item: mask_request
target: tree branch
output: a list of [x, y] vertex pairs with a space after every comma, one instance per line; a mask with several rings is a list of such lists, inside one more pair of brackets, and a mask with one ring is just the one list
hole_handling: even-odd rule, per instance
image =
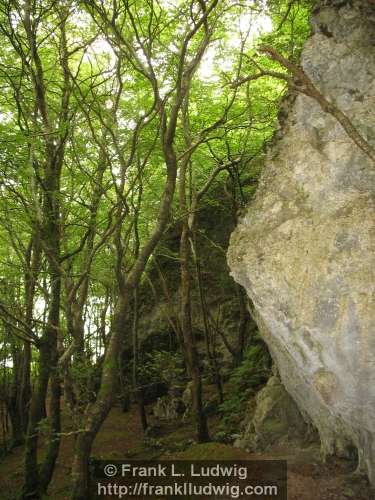
[[314, 99], [320, 106], [322, 110], [335, 118], [344, 129], [347, 134], [353, 141], [372, 161], [375, 165], [375, 150], [372, 146], [360, 133], [346, 114], [337, 107], [334, 103], [329, 101], [312, 82], [303, 69], [284, 57], [271, 47], [267, 46], [261, 46], [259, 50], [288, 70], [292, 76], [279, 72], [264, 70], [258, 66], [259, 73], [237, 80], [231, 84], [235, 88], [245, 83], [262, 77], [267, 76], [284, 80], [289, 84], [290, 89], [301, 93]]

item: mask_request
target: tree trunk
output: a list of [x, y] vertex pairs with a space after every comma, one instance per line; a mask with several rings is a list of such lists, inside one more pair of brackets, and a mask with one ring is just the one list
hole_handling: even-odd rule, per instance
[[30, 402], [31, 396], [31, 378], [30, 374], [31, 362], [31, 346], [29, 342], [25, 341], [23, 349], [23, 358], [21, 387], [20, 392], [18, 406], [21, 417], [21, 421], [22, 431], [23, 436], [26, 434], [28, 425], [28, 407]]
[[[31, 237], [26, 254], [27, 270], [24, 277], [25, 283], [25, 322], [32, 330], [33, 312], [36, 286], [36, 282], [40, 269], [41, 254], [40, 237], [39, 230], [35, 230]], [[25, 340], [23, 347], [23, 352], [21, 378], [21, 387], [19, 392], [18, 405], [18, 410], [21, 416], [21, 423], [24, 437], [27, 432], [28, 424], [29, 406], [31, 398], [31, 357], [32, 359], [31, 344]]]
[[239, 307], [238, 337], [237, 338], [238, 340], [236, 350], [235, 362], [238, 366], [242, 362], [248, 324], [249, 324], [250, 318], [246, 305], [246, 298], [244, 289], [236, 283], [236, 290], [238, 299]]
[[144, 432], [148, 426], [146, 413], [145, 408], [142, 388], [138, 387], [138, 329], [139, 311], [138, 290], [138, 286], [134, 291], [133, 325], [133, 385], [135, 397], [138, 406], [141, 425]]
[[190, 249], [188, 219], [184, 218], [180, 244], [181, 276], [181, 324], [185, 347], [187, 369], [192, 382], [192, 403], [193, 413], [196, 425], [197, 438], [198, 442], [206, 442], [210, 440], [207, 424], [207, 420], [203, 410], [201, 372], [198, 353], [195, 339], [193, 334], [191, 320], [191, 298], [190, 289], [191, 285], [190, 266]]
[[86, 431], [79, 434], [76, 440], [74, 460], [72, 467], [72, 493], [71, 498], [75, 500], [85, 500], [89, 498], [89, 475], [88, 466], [92, 445], [95, 438], [95, 433], [93, 429], [90, 433]]
[[22, 414], [20, 413], [20, 409], [18, 405], [18, 401], [20, 389], [20, 377], [22, 366], [22, 353], [20, 349], [16, 344], [16, 340], [14, 339], [11, 346], [12, 352], [12, 360], [13, 364], [12, 371], [12, 379], [10, 387], [10, 393], [7, 399], [7, 408], [11, 423], [12, 433], [11, 448], [18, 446], [23, 443]]
[[47, 392], [50, 369], [50, 353], [48, 344], [45, 340], [40, 344], [39, 355], [39, 373], [35, 389], [31, 401], [28, 428], [25, 445], [24, 478], [24, 483], [22, 493], [22, 498], [26, 499], [30, 498], [35, 499], [40, 498], [39, 491], [39, 476], [37, 452], [38, 440], [38, 426], [44, 415], [45, 404], [45, 400]]
[[116, 309], [113, 321], [113, 330], [109, 340], [103, 364], [100, 389], [96, 400], [89, 408], [83, 418], [84, 429], [79, 429], [75, 447], [75, 453], [72, 468], [72, 500], [86, 500], [88, 497], [88, 487], [89, 483], [88, 472], [88, 462], [93, 442], [97, 433], [106, 417], [112, 405], [116, 389], [118, 377], [118, 354], [120, 351], [122, 337], [129, 304], [129, 290], [123, 290], [120, 296]]
[[214, 380], [218, 393], [220, 403], [222, 403], [224, 399], [222, 381], [216, 355], [211, 340], [211, 333], [208, 320], [207, 309], [202, 281], [201, 269], [199, 259], [197, 252], [196, 233], [191, 241], [194, 249], [194, 256], [196, 267], [196, 271], [200, 300], [202, 314], [204, 326], [205, 334], [206, 352], [209, 362]]
[[[40, 485], [40, 478], [38, 466], [38, 456], [37, 452], [39, 431], [38, 427], [41, 421], [45, 416], [45, 404], [49, 380], [52, 372], [53, 377], [57, 377], [57, 361], [58, 357], [57, 352], [57, 334], [59, 326], [61, 283], [60, 270], [56, 269], [54, 259], [51, 259], [50, 267], [51, 285], [51, 302], [49, 310], [47, 323], [42, 337], [39, 343], [39, 372], [36, 387], [31, 400], [28, 427], [25, 446], [24, 480], [23, 491], [23, 498], [40, 498], [41, 494]], [[51, 417], [51, 431], [53, 435], [55, 423], [59, 422], [60, 406], [55, 399], [60, 397], [60, 388], [56, 388], [56, 381], [52, 383], [53, 389], [52, 394], [53, 410]], [[54, 467], [56, 456], [53, 460], [54, 453], [52, 453], [45, 458], [49, 463], [45, 468]], [[44, 476], [43, 481], [43, 489], [47, 488], [46, 478], [52, 476], [52, 471]], [[58, 239], [53, 243], [58, 246]]]
[[46, 455], [40, 470], [40, 482], [39, 489], [41, 493], [46, 493], [49, 484], [52, 478], [53, 473], [59, 450], [60, 444], [61, 421], [60, 414], [60, 398], [61, 394], [60, 379], [57, 369], [57, 360], [55, 360], [54, 365], [55, 367], [50, 379], [50, 400], [48, 417], [50, 421], [50, 436]]

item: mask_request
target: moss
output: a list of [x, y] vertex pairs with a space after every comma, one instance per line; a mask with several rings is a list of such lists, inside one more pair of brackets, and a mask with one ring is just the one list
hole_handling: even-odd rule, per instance
[[172, 449], [177, 443], [181, 443], [189, 441], [194, 433], [194, 429], [190, 426], [182, 426], [174, 432], [173, 432], [162, 438], [162, 442], [165, 447]]
[[277, 437], [281, 435], [287, 435], [288, 433], [288, 423], [284, 421], [270, 420], [266, 420], [262, 425], [262, 434], [264, 434], [266, 441], [271, 441], [271, 443], [274, 436], [276, 436]]

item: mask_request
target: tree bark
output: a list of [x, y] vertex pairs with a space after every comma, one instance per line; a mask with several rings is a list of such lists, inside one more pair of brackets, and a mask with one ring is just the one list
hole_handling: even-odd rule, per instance
[[138, 340], [138, 331], [139, 311], [138, 290], [138, 286], [134, 291], [133, 323], [132, 328], [133, 326], [133, 385], [135, 397], [138, 407], [140, 420], [143, 431], [146, 431], [147, 427], [148, 427], [147, 418], [144, 402], [143, 391], [142, 387], [138, 387], [138, 353], [139, 349]]
[[53, 364], [54, 368], [50, 378], [50, 397], [48, 417], [50, 421], [50, 433], [47, 452], [39, 473], [40, 479], [39, 489], [42, 494], [46, 493], [47, 489], [52, 477], [56, 461], [58, 456], [60, 445], [61, 420], [60, 415], [60, 398], [61, 394], [60, 379], [57, 367], [57, 361], [54, 359]]
[[124, 289], [124, 293], [120, 296], [113, 319], [113, 330], [110, 337], [104, 359], [100, 389], [95, 402], [91, 404], [83, 418], [83, 423], [84, 429], [80, 430], [76, 441], [74, 458], [72, 468], [72, 492], [71, 496], [72, 500], [86, 500], [88, 497], [89, 479], [88, 474], [88, 461], [90, 456], [92, 445], [96, 435], [107, 415], [111, 407], [116, 390], [118, 369], [117, 361], [121, 346], [122, 335], [128, 312], [129, 306], [129, 291]]
[[211, 340], [212, 336], [208, 319], [207, 308], [203, 287], [200, 263], [197, 248], [196, 235], [194, 231], [194, 236], [192, 240], [192, 244], [194, 249], [194, 256], [196, 268], [196, 272], [200, 301], [205, 333], [206, 353], [208, 358], [215, 384], [216, 385], [220, 403], [222, 403], [224, 399], [223, 388], [220, 370]]
[[[180, 253], [181, 271], [180, 308], [181, 326], [185, 348], [186, 362], [188, 373], [192, 383], [192, 407], [196, 426], [197, 442], [206, 442], [210, 440], [207, 424], [207, 420], [203, 410], [201, 370], [199, 357], [195, 338], [192, 330], [191, 317], [191, 284], [190, 257], [189, 227], [187, 216], [184, 217], [180, 243]], [[181, 192], [180, 186], [180, 199], [184, 208], [184, 202], [182, 199], [186, 194]]]
[[39, 431], [38, 426], [44, 416], [45, 402], [47, 391], [50, 372], [50, 351], [48, 343], [45, 338], [41, 343], [39, 350], [39, 372], [30, 407], [28, 427], [25, 445], [24, 472], [24, 483], [22, 491], [22, 498], [27, 499], [29, 498], [36, 499], [40, 498], [39, 483], [38, 457], [37, 452]]

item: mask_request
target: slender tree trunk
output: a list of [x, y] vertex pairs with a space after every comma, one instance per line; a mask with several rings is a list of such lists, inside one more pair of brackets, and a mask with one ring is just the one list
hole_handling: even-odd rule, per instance
[[[195, 337], [192, 329], [191, 312], [191, 267], [192, 261], [191, 257], [190, 238], [194, 225], [195, 211], [193, 206], [194, 202], [191, 198], [192, 190], [192, 178], [189, 179], [190, 198], [188, 207], [186, 190], [187, 184], [187, 175], [191, 173], [191, 169], [190, 156], [186, 156], [181, 163], [179, 173], [179, 208], [182, 215], [182, 226], [180, 242], [180, 278], [181, 282], [180, 287], [180, 315], [181, 327], [185, 349], [185, 355], [187, 368], [192, 384], [192, 408], [196, 426], [197, 442], [206, 442], [210, 440], [209, 435], [206, 416], [204, 413], [202, 395], [202, 382], [200, 362]], [[184, 103], [182, 116], [183, 116], [184, 131], [185, 143], [188, 148], [191, 144], [190, 129], [188, 115], [188, 93]]]
[[[60, 246], [60, 219], [58, 198], [59, 186], [59, 178], [54, 177], [56, 173], [53, 169], [48, 171], [46, 186], [50, 186], [50, 190], [46, 192], [44, 209], [46, 217], [44, 232], [45, 251], [49, 264], [48, 273], [50, 277], [51, 296], [47, 320], [43, 335], [39, 342], [39, 372], [35, 390], [31, 400], [28, 427], [25, 446], [25, 473], [22, 498], [41, 498], [40, 481], [41, 477], [39, 473], [37, 448], [40, 422], [45, 416], [45, 404], [48, 388], [48, 384], [51, 374], [57, 376], [58, 367], [57, 338], [59, 326], [61, 290], [61, 271], [59, 266]], [[60, 407], [54, 399], [57, 395], [60, 399], [60, 392], [52, 382], [55, 391], [52, 397], [55, 405], [51, 421], [51, 433], [54, 434], [54, 427], [59, 418], [54, 412], [60, 412]], [[55, 465], [56, 456], [52, 452], [47, 454], [46, 459], [48, 463], [43, 464], [41, 470], [47, 470]], [[43, 478], [43, 490], [47, 488], [46, 478], [52, 476], [52, 472], [45, 474]], [[51, 446], [56, 447], [56, 441]]]
[[197, 252], [196, 234], [194, 234], [192, 241], [194, 252], [194, 256], [196, 267], [196, 271], [200, 300], [202, 314], [204, 326], [205, 334], [206, 352], [217, 389], [220, 403], [222, 403], [224, 399], [222, 381], [216, 356], [211, 344], [211, 333], [208, 319], [207, 310], [202, 281], [201, 269], [199, 259]]
[[2, 437], [2, 445], [0, 448], [0, 457], [5, 456], [8, 450], [7, 436], [8, 430], [8, 413], [6, 405], [2, 404], [0, 404], [0, 413]]
[[143, 431], [147, 431], [146, 430], [148, 426], [146, 412], [145, 408], [143, 395], [143, 391], [142, 387], [138, 387], [138, 352], [139, 348], [138, 343], [138, 331], [139, 311], [138, 290], [138, 286], [134, 291], [133, 323], [133, 384], [134, 392], [138, 407], [141, 424]]
[[7, 399], [7, 410], [10, 418], [12, 431], [11, 447], [19, 446], [23, 441], [22, 418], [19, 409], [18, 402], [20, 387], [20, 375], [22, 367], [22, 351], [16, 343], [17, 342], [14, 338], [11, 345], [13, 366], [12, 369], [12, 377], [9, 391], [9, 395]]
[[181, 276], [181, 324], [185, 347], [187, 369], [192, 382], [192, 407], [196, 425], [197, 438], [198, 442], [206, 442], [210, 440], [207, 424], [207, 420], [203, 410], [202, 391], [202, 385], [200, 363], [196, 343], [192, 329], [191, 318], [191, 296], [190, 289], [191, 285], [190, 266], [190, 254], [189, 231], [187, 218], [184, 219], [180, 244]]
[[22, 434], [25, 435], [27, 431], [28, 421], [28, 409], [30, 401], [31, 395], [31, 373], [30, 375], [31, 367], [31, 344], [25, 340], [23, 348], [23, 355], [22, 376], [21, 387], [19, 401], [18, 406], [21, 417]]
[[[34, 230], [34, 233], [31, 237], [26, 254], [26, 260], [28, 267], [25, 276], [25, 322], [32, 329], [33, 312], [35, 295], [36, 282], [40, 268], [41, 254], [40, 237], [39, 230]], [[18, 410], [21, 416], [21, 421], [23, 436], [26, 435], [28, 424], [29, 406], [31, 398], [31, 360], [32, 354], [30, 342], [25, 341], [23, 345], [23, 350], [21, 384], [18, 401]]]
[[74, 373], [82, 373], [85, 369], [84, 318], [84, 306], [87, 296], [81, 301], [75, 293], [72, 297], [70, 293], [74, 285], [71, 279], [67, 276], [66, 281], [66, 286], [68, 298], [66, 306], [66, 316], [67, 330], [74, 343], [74, 348], [64, 367], [64, 385], [67, 402], [71, 411], [75, 414], [82, 413], [87, 403], [87, 395], [88, 389], [84, 384], [82, 378], [74, 376]]
[[76, 405], [77, 403], [73, 387], [73, 383], [71, 375], [69, 371], [69, 366], [65, 366], [64, 381], [64, 400], [67, 405], [68, 406], [71, 413], [74, 414], [76, 409]]
[[26, 499], [30, 498], [35, 499], [40, 498], [39, 491], [39, 475], [37, 449], [38, 445], [38, 425], [44, 416], [45, 406], [45, 402], [47, 391], [50, 372], [50, 353], [49, 346], [46, 340], [42, 340], [39, 350], [39, 374], [31, 401], [29, 418], [27, 435], [25, 445], [25, 459], [24, 463], [25, 471], [24, 483], [22, 493], [22, 498]]
[[61, 421], [60, 412], [60, 400], [61, 392], [60, 379], [57, 367], [57, 360], [55, 359], [53, 364], [54, 368], [50, 378], [50, 397], [48, 417], [50, 421], [50, 435], [47, 450], [47, 452], [39, 473], [40, 481], [39, 489], [41, 493], [46, 493], [49, 484], [51, 480], [58, 455], [60, 444]]
[[[167, 283], [158, 261], [155, 257], [155, 264], [160, 282], [162, 291], [168, 305], [168, 310], [165, 311], [166, 318], [176, 335], [179, 345], [185, 358], [185, 349], [179, 316], [174, 317], [174, 305], [172, 301], [171, 296], [169, 292]], [[150, 285], [152, 289], [154, 296], [157, 301], [158, 295], [156, 291], [154, 286], [150, 279]]]
[[89, 486], [89, 479], [88, 464], [92, 446], [96, 433], [95, 428], [97, 425], [99, 430], [101, 424], [105, 417], [104, 417], [96, 422], [92, 422], [91, 426], [89, 422], [87, 422], [91, 430], [89, 431], [83, 431], [78, 436], [76, 440], [75, 453], [72, 469], [72, 493], [71, 498], [75, 500], [86, 500], [90, 497], [88, 496]]
[[104, 359], [102, 371], [101, 384], [99, 392], [96, 400], [88, 409], [86, 414], [83, 419], [84, 428], [78, 430], [78, 436], [76, 441], [75, 452], [72, 468], [72, 500], [86, 500], [88, 497], [89, 479], [88, 474], [88, 461], [90, 456], [92, 445], [96, 435], [107, 415], [112, 405], [116, 389], [118, 377], [118, 365], [117, 361], [120, 350], [122, 337], [129, 306], [129, 290], [123, 290], [120, 296], [113, 319], [113, 330], [110, 337]]

